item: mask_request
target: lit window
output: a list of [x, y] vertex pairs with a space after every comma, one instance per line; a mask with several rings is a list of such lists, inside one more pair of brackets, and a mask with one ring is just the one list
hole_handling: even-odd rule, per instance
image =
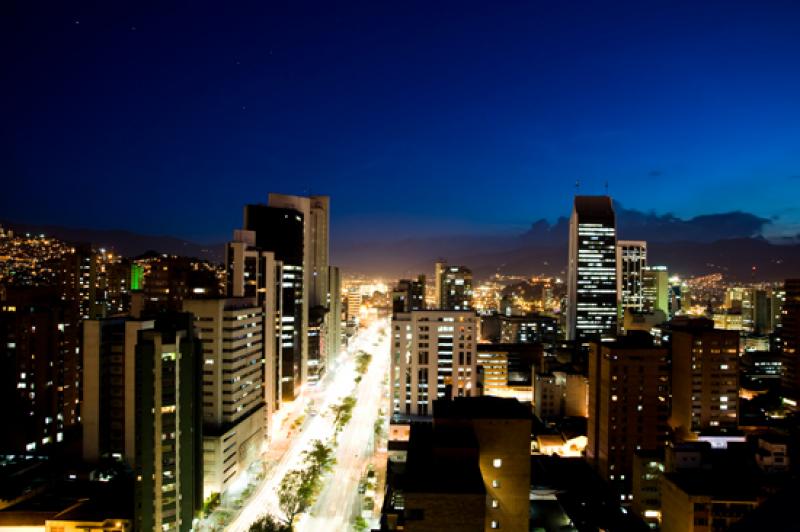
[[494, 468], [500, 468], [502, 465], [502, 459], [498, 458], [494, 458], [492, 463]]
[[495, 479], [495, 480], [492, 481], [492, 487], [495, 488], [499, 488], [500, 486], [500, 481]]
[[494, 529], [498, 529], [500, 528], [499, 521], [493, 520], [491, 522], [491, 528]]
[[498, 508], [499, 506], [499, 501], [496, 499], [492, 499], [491, 506], [493, 508]]

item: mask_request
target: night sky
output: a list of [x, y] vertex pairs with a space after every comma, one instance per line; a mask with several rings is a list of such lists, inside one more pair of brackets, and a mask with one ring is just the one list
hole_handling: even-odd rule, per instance
[[242, 204], [265, 201], [268, 192], [331, 194], [334, 230], [340, 241], [467, 232], [521, 231], [534, 220], [568, 214], [577, 179], [582, 193], [603, 193], [606, 180], [611, 194], [626, 207], [687, 216], [740, 209], [774, 219], [773, 232], [797, 232], [800, 212], [800, 2], [597, 2], [376, 2], [96, 2], [2, 2], [1, 17], [0, 219], [167, 234], [208, 242], [224, 241], [241, 221]]

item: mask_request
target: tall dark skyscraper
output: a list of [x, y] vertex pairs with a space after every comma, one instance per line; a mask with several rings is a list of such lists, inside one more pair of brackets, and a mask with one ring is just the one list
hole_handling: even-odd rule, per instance
[[304, 309], [304, 255], [304, 237], [305, 233], [303, 213], [291, 208], [272, 207], [264, 205], [247, 205], [244, 212], [244, 229], [255, 232], [255, 246], [263, 250], [272, 251], [276, 261], [282, 262], [281, 341], [281, 392], [283, 399], [290, 400], [294, 398], [303, 382], [303, 368], [306, 361], [303, 360], [303, 346], [307, 340], [303, 325], [307, 315]]
[[615, 215], [611, 198], [607, 196], [576, 196], [570, 223], [568, 282], [567, 337], [581, 342], [596, 338], [609, 339], [616, 335], [617, 323], [616, 235]]

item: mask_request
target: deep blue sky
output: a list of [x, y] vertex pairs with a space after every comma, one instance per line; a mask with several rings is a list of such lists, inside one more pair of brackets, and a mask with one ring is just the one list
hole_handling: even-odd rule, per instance
[[240, 222], [243, 203], [264, 201], [269, 191], [331, 194], [334, 229], [341, 241], [387, 233], [391, 236], [520, 230], [534, 220], [567, 214], [578, 178], [583, 193], [602, 193], [605, 180], [612, 196], [627, 207], [687, 216], [740, 209], [776, 219], [773, 231], [796, 231], [800, 213], [800, 2], [670, 2], [642, 1], [452, 2], [376, 1], [364, 2], [96, 2], [3, 2], [1, 21], [0, 219], [169, 234], [205, 241], [222, 241]]

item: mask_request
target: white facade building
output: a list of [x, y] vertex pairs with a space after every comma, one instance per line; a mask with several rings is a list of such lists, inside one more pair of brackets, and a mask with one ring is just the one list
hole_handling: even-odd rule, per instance
[[479, 322], [475, 311], [416, 310], [408, 313], [397, 313], [392, 320], [391, 396], [393, 413], [401, 415], [432, 415], [432, 404], [435, 399], [444, 397], [448, 394], [452, 397], [478, 396], [477, 381], [477, 343], [479, 331]]

